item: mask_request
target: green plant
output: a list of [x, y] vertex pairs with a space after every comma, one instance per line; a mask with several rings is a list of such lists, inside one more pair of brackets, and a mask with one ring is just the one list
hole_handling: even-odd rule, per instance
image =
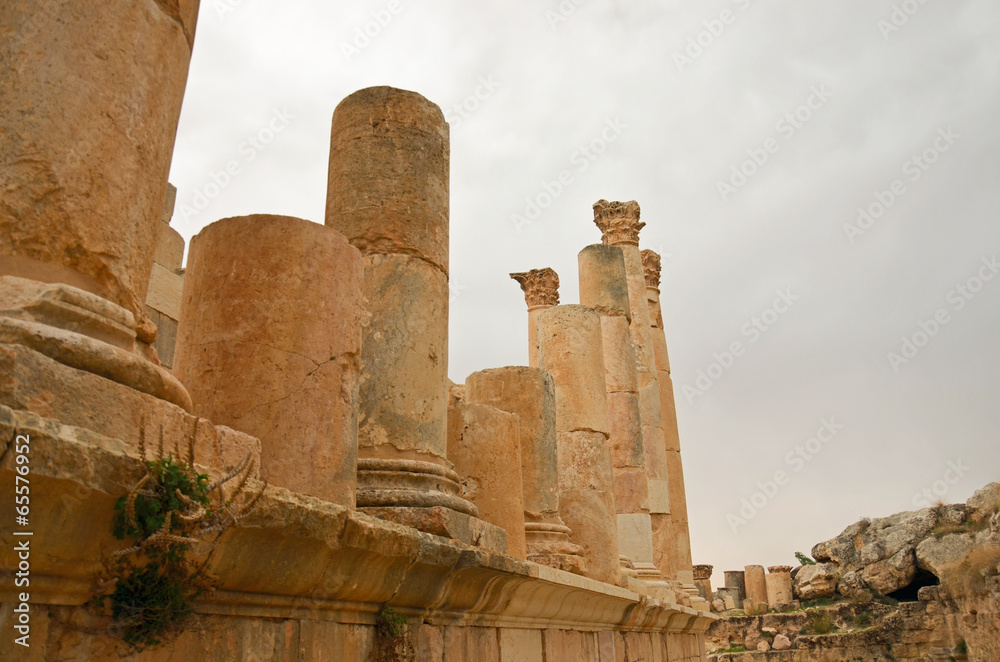
[[734, 653], [746, 652], [746, 647], [742, 644], [734, 644], [728, 648], [720, 650], [714, 651], [713, 655], [721, 654]]
[[967, 644], [964, 637], [957, 642], [955, 649], [955, 653], [962, 655], [966, 655], [968, 653], [968, 649]]
[[408, 620], [405, 615], [395, 611], [388, 606], [384, 605], [376, 615], [375, 624], [375, 643], [370, 659], [374, 662], [402, 662], [413, 657], [413, 647], [409, 639]]
[[[146, 474], [115, 503], [112, 530], [115, 539], [131, 541], [131, 546], [114, 552], [103, 560], [104, 571], [97, 577], [94, 603], [110, 609], [110, 613], [124, 641], [138, 648], [160, 644], [192, 614], [191, 601], [214, 587], [209, 561], [211, 551], [221, 534], [254, 508], [267, 485], [251, 496], [245, 488], [254, 466], [250, 455], [218, 481], [208, 484], [209, 477], [194, 470], [194, 448], [198, 425], [197, 419], [188, 441], [187, 458], [181, 463], [171, 454], [164, 455], [162, 428], [156, 460], [146, 460], [145, 425], [140, 425], [140, 453], [145, 462]], [[216, 533], [214, 541], [203, 550], [194, 550], [205, 557], [199, 563], [186, 556], [206, 535]], [[231, 497], [226, 497], [225, 484], [239, 476], [239, 482]], [[217, 503], [212, 503], [213, 492], [217, 497]]]
[[812, 565], [816, 565], [816, 561], [804, 554], [800, 552], [795, 552], [795, 556], [800, 565], [805, 566]]
[[808, 628], [812, 633], [821, 635], [833, 632], [836, 628], [832, 615], [824, 611], [817, 611], [809, 614], [810, 622]]

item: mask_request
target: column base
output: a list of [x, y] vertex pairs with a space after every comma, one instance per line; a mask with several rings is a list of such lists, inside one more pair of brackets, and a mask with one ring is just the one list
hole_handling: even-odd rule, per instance
[[358, 509], [369, 515], [414, 528], [423, 532], [448, 538], [499, 553], [507, 553], [507, 533], [503, 528], [479, 519], [476, 506], [459, 495], [461, 487], [459, 475], [447, 466], [432, 462], [408, 459], [358, 458], [358, 485], [356, 495]]
[[527, 559], [533, 562], [580, 575], [585, 575], [587, 568], [586, 560], [582, 556], [582, 548], [570, 542], [569, 536], [571, 529], [562, 524], [547, 522], [525, 522], [525, 528], [527, 551]]
[[176, 405], [189, 412], [192, 408], [191, 398], [184, 386], [168, 371], [158, 364], [155, 353], [147, 342], [155, 339], [155, 329], [138, 328], [131, 312], [99, 296], [65, 284], [40, 282], [13, 276], [1, 276], [0, 281], [0, 343], [22, 345], [67, 366], [92, 373]]

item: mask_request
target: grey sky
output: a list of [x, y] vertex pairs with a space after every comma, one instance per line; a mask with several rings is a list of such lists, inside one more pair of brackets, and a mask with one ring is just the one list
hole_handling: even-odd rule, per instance
[[[358, 88], [385, 84], [418, 91], [442, 107], [451, 121], [451, 263], [450, 376], [457, 382], [482, 368], [527, 363], [527, 326], [522, 294], [507, 272], [550, 266], [562, 277], [561, 302], [577, 303], [577, 251], [601, 239], [590, 208], [597, 199], [640, 201], [643, 246], [664, 253], [662, 298], [677, 398], [695, 562], [716, 564], [717, 573], [749, 563], [782, 564], [860, 518], [913, 508], [920, 490], [947, 487], [944, 501], [965, 500], [978, 486], [1000, 478], [998, 389], [1000, 280], [982, 261], [1000, 257], [1000, 7], [992, 0], [777, 2], [630, 3], [593, 0], [422, 1], [203, 0], [171, 177], [179, 192], [173, 224], [187, 239], [218, 218], [249, 213], [281, 213], [323, 222], [330, 119], [337, 102]], [[532, 199], [544, 203], [564, 170], [562, 189], [530, 224], [515, 221]], [[915, 335], [921, 347], [904, 363], [887, 357]], [[826, 443], [806, 443], [830, 417], [840, 430]], [[385, 23], [362, 49], [354, 41], [375, 15]], [[771, 498], [752, 497], [781, 470], [788, 477]], [[743, 348], [728, 369], [709, 367], [726, 351], [737, 341]], [[992, 279], [964, 296], [956, 290], [981, 269]], [[765, 504], [742, 524], [735, 523], [743, 498]], [[941, 310], [937, 332], [924, 344], [920, 325]], [[878, 209], [888, 207], [880, 217], [858, 225], [858, 207]], [[700, 370], [717, 377], [703, 394], [694, 394]], [[769, 313], [780, 290], [798, 299]], [[229, 182], [219, 174], [231, 160], [240, 168]], [[750, 177], [730, 179], [742, 165]]]

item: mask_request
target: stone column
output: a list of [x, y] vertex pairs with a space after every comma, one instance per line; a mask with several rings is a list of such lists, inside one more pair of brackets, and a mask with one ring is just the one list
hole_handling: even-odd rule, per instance
[[700, 596], [704, 599], [710, 601], [712, 600], [712, 595], [711, 578], [713, 571], [713, 565], [693, 565], [694, 582], [698, 590]]
[[459, 403], [448, 408], [448, 455], [461, 479], [463, 497], [475, 504], [481, 519], [505, 529], [507, 536], [507, 554], [522, 559], [526, 559], [524, 505], [521, 484], [521, 459], [518, 416], [493, 407], [480, 404]]
[[151, 346], [157, 333], [144, 308], [158, 226], [165, 201], [170, 163], [191, 53], [199, 2], [147, 3], [113, 0], [96, 5], [82, 0], [51, 2], [8, 0], [0, 5], [0, 32], [3, 36], [0, 117], [0, 275], [0, 341], [25, 345], [67, 365], [99, 375], [187, 408], [191, 403], [187, 393], [158, 362]]
[[352, 508], [355, 504], [357, 437], [358, 369], [361, 341], [363, 265], [361, 255], [340, 233], [316, 223], [283, 216], [257, 215], [225, 219], [209, 225], [193, 238], [187, 267], [176, 350], [175, 372], [191, 391], [195, 413], [261, 439], [261, 475], [275, 485]]
[[652, 250], [642, 250], [641, 254], [646, 282], [646, 294], [650, 313], [656, 373], [659, 386], [663, 426], [666, 450], [666, 467], [670, 493], [671, 518], [674, 534], [674, 555], [680, 565], [685, 567], [691, 564], [691, 551], [685, 486], [681, 456], [675, 399], [660, 301], [660, 283], [661, 263], [660, 256]]
[[578, 305], [560, 305], [541, 312], [538, 317], [539, 367], [552, 375], [555, 391], [560, 516], [572, 530], [571, 541], [581, 547], [587, 563], [587, 576], [616, 585], [620, 578], [619, 554], [614, 495], [614, 472], [608, 441], [610, 434], [603, 362], [600, 317], [593, 309]]
[[523, 513], [527, 560], [584, 575], [586, 566], [581, 549], [570, 542], [570, 530], [559, 515], [559, 494], [555, 402], [555, 388], [551, 375], [537, 368], [515, 366], [490, 369], [473, 373], [466, 379], [466, 398], [469, 403], [488, 405], [519, 416], [521, 471], [524, 505]]
[[791, 576], [791, 566], [770, 566], [766, 578], [766, 583], [767, 603], [773, 609], [778, 609], [786, 605], [790, 604], [793, 598], [793, 584]]
[[542, 268], [519, 273], [511, 273], [510, 277], [518, 282], [523, 290], [526, 303], [528, 307], [528, 333], [529, 367], [538, 367], [537, 318], [541, 311], [559, 304], [559, 297], [558, 293], [559, 279], [555, 271], [550, 268]]
[[449, 129], [440, 108], [417, 93], [386, 87], [373, 87], [355, 92], [340, 103], [333, 114], [326, 214], [326, 225], [343, 233], [364, 257], [364, 309], [360, 393], [357, 507], [377, 509], [376, 515], [463, 540], [469, 523], [461, 516], [476, 515], [475, 506], [459, 496], [459, 479], [447, 457], [448, 244], [449, 228]]
[[183, 257], [185, 242], [182, 236], [169, 225], [172, 216], [176, 194], [176, 188], [168, 184], [167, 197], [155, 244], [154, 260], [150, 276], [145, 305], [146, 313], [157, 328], [157, 334], [154, 346], [162, 365], [168, 369], [172, 367], [180, 309], [183, 285]]
[[[640, 208], [637, 202], [611, 202], [601, 200], [594, 204], [594, 222], [602, 231], [603, 244], [621, 247], [625, 263], [630, 308], [632, 313], [629, 329], [635, 350], [640, 401], [640, 409], [650, 497], [649, 506], [653, 530], [655, 562], [666, 578], [678, 581], [686, 592], [695, 600], [700, 600], [694, 583], [690, 560], [685, 563], [677, 557], [676, 540], [671, 513], [672, 509], [661, 407], [661, 396], [656, 375], [650, 314], [646, 295], [645, 276], [639, 249], [639, 233], [646, 223], [640, 222]], [[702, 601], [694, 606], [707, 610], [710, 606]]]
[[735, 604], [740, 608], [743, 602], [746, 598], [746, 592], [745, 571], [725, 571], [724, 576], [724, 584], [726, 588], [735, 589], [738, 591], [737, 597], [735, 598]]
[[749, 565], [745, 567], [746, 601], [756, 604], [768, 604], [767, 595], [767, 590], [764, 567], [759, 565]]
[[614, 481], [620, 554], [627, 557], [636, 571], [636, 576], [665, 597], [669, 588], [655, 564], [649, 501], [649, 489], [635, 354], [629, 333], [630, 307], [623, 251], [618, 247], [599, 244], [586, 247], [578, 255], [581, 305], [593, 308], [600, 314], [606, 389], [609, 413], [611, 454], [614, 468]]

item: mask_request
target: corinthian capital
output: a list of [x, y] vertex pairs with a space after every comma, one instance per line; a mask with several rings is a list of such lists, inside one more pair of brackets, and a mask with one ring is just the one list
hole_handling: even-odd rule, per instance
[[644, 271], [646, 286], [652, 288], [659, 288], [661, 277], [661, 256], [653, 250], [645, 249], [640, 252]]
[[529, 309], [539, 306], [554, 306], [559, 304], [559, 297], [558, 293], [559, 281], [557, 273], [551, 267], [541, 269], [533, 269], [527, 272], [511, 273], [510, 277], [519, 283], [524, 293], [526, 303]]
[[636, 201], [622, 202], [612, 202], [602, 199], [593, 205], [595, 223], [603, 231], [602, 242], [608, 245], [632, 244], [639, 245], [639, 232], [646, 224], [639, 221], [640, 215], [640, 207]]

